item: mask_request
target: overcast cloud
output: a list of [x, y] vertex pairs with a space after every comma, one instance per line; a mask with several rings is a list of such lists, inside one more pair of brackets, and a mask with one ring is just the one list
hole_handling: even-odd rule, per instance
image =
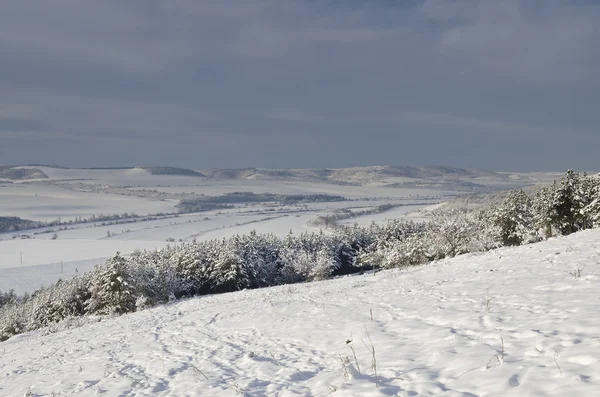
[[230, 167], [337, 167], [388, 164], [407, 165], [436, 164], [504, 170], [600, 170], [600, 1], [516, 0], [463, 1], [321, 0], [163, 0], [43, 1], [3, 0], [0, 6], [0, 164], [47, 163], [68, 166], [172, 165], [193, 168]]

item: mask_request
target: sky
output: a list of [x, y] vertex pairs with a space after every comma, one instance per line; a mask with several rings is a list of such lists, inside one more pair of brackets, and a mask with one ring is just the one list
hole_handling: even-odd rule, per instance
[[254, 167], [297, 168], [435, 164], [506, 171], [600, 170], [600, 0], [436, 0], [108, 0], [88, 2], [77, 0], [32, 1], [4, 0], [0, 3], [0, 165], [34, 163], [78, 167], [165, 165], [197, 169]]

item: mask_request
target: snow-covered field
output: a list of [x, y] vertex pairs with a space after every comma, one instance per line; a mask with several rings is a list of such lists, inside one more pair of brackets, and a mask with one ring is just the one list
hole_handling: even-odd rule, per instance
[[54, 185], [26, 183], [28, 184], [21, 184], [0, 185], [0, 216], [18, 216], [25, 219], [40, 221], [54, 221], [60, 218], [64, 221], [74, 219], [79, 216], [86, 218], [94, 215], [105, 214], [137, 213], [141, 215], [175, 211], [176, 201], [167, 200], [163, 201], [146, 199], [137, 197], [83, 192], [67, 189]]
[[[600, 273], [600, 230], [591, 230], [529, 246], [501, 249], [483, 254], [471, 254], [419, 267], [312, 283], [201, 297], [116, 318], [89, 319], [79, 328], [56, 327], [14, 337], [0, 344], [0, 396], [23, 396], [29, 390], [32, 396], [66, 395], [149, 396], [555, 396], [596, 396], [600, 387]], [[569, 274], [583, 267], [580, 278]]]

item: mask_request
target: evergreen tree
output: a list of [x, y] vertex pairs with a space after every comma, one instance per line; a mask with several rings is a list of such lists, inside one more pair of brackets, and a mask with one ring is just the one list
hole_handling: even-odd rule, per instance
[[92, 272], [90, 282], [90, 298], [86, 304], [86, 310], [91, 313], [98, 314], [120, 314], [135, 311], [137, 298], [134, 284], [127, 265], [126, 259], [117, 252], [115, 256], [107, 261], [104, 266], [99, 266]]
[[9, 292], [1, 293], [0, 291], [0, 308], [10, 303], [13, 303], [17, 301], [17, 296], [13, 288]]
[[552, 203], [552, 221], [562, 235], [567, 235], [583, 228], [583, 224], [581, 216], [585, 204], [581, 193], [582, 189], [579, 173], [569, 169], [566, 174], [562, 179], [555, 192]]
[[590, 227], [600, 227], [600, 179], [594, 179], [590, 191], [590, 201], [584, 210], [586, 218], [590, 221]]
[[497, 210], [497, 206], [489, 206], [491, 207], [479, 210], [474, 213], [475, 228], [477, 232], [473, 234], [471, 241], [471, 246], [474, 252], [475, 251], [485, 252], [502, 246], [501, 229], [495, 223], [494, 218]]
[[558, 188], [555, 182], [551, 186], [543, 187], [536, 192], [532, 202], [533, 227], [534, 227], [536, 231], [542, 230], [543, 236], [547, 239], [553, 236], [553, 200], [555, 192]]
[[533, 228], [533, 223], [532, 202], [523, 190], [513, 190], [508, 195], [500, 206], [495, 209], [492, 216], [493, 222], [499, 229], [499, 233], [502, 245], [507, 246], [517, 245], [534, 241], [535, 235]]

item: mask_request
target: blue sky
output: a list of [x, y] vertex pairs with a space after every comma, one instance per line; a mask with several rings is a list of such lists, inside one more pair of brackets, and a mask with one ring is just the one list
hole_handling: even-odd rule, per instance
[[150, 0], [85, 2], [70, 0], [39, 2], [4, 0], [0, 6], [0, 164], [46, 163], [77, 167], [167, 165], [195, 168], [230, 167], [338, 167], [387, 164], [404, 165], [436, 164], [504, 170], [599, 170], [600, 127], [600, 1], [522, 0], [440, 1], [213, 0], [154, 1]]

